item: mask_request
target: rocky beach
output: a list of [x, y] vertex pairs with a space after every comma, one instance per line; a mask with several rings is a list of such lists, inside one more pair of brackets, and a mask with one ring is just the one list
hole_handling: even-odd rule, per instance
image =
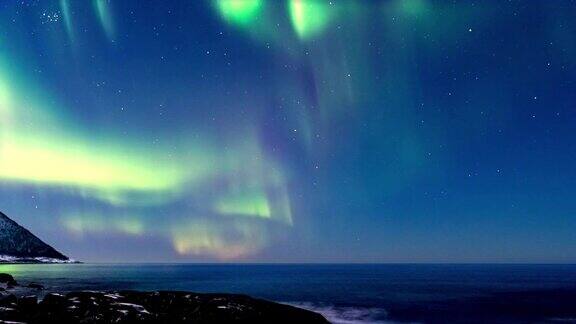
[[173, 323], [329, 323], [322, 315], [306, 310], [291, 306], [254, 298], [245, 295], [227, 294], [204, 294], [180, 291], [155, 291], [151, 292], [127, 290], [123, 291], [88, 291], [54, 292], [37, 282], [20, 283], [8, 274], [0, 273], [0, 323]]

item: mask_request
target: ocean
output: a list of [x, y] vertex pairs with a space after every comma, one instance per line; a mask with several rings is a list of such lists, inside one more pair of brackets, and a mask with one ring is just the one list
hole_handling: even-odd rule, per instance
[[198, 292], [215, 292], [238, 293], [294, 305], [320, 312], [333, 323], [448, 323], [452, 322], [483, 323], [576, 322], [576, 265], [432, 264], [344, 264], [316, 265], [294, 264], [287, 265], [257, 264], [34, 264], [11, 265], [0, 265], [0, 271], [12, 274], [18, 281], [27, 282], [32, 281], [42, 283], [48, 291], [137, 289], [142, 290], [184, 290]]

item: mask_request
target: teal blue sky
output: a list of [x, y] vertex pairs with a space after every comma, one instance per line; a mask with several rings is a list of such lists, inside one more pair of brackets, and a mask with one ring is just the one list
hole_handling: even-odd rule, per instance
[[3, 1], [0, 5], [0, 209], [67, 255], [87, 261], [262, 262], [576, 262], [576, 134], [576, 40], [575, 1], [479, 1], [385, 0], [381, 1], [261, 0], [170, 1], [53, 1]]

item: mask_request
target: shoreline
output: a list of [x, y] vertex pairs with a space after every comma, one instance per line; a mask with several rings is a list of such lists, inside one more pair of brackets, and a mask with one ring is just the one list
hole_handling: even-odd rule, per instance
[[303, 308], [256, 298], [240, 294], [212, 293], [198, 293], [186, 291], [167, 291], [111, 290], [101, 291], [83, 290], [63, 292], [46, 290], [42, 283], [32, 282], [20, 284], [10, 274], [0, 273], [0, 322], [4, 321], [16, 323], [183, 323], [191, 322], [198, 323], [236, 323], [263, 322], [286, 323], [330, 323], [320, 314]]

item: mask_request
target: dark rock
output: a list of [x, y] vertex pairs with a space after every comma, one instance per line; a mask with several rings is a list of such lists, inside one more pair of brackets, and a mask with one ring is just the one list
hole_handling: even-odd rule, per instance
[[17, 304], [17, 300], [18, 301], [16, 296], [12, 294], [8, 295], [5, 295], [0, 297], [0, 306], [5, 307], [9, 307], [14, 306]]
[[37, 296], [26, 296], [19, 298], [16, 309], [20, 312], [24, 314], [33, 314], [35, 313], [37, 308], [38, 302]]
[[44, 288], [44, 286], [40, 284], [32, 282], [27, 285], [28, 288], [30, 288], [38, 290], [43, 290]]
[[20, 318], [19, 313], [15, 308], [7, 307], [1, 307], [0, 305], [0, 323], [10, 323], [12, 324], [21, 323], [14, 320], [18, 318]]
[[47, 307], [52, 306], [53, 306], [65, 303], [66, 299], [67, 298], [63, 295], [58, 293], [48, 293], [43, 299], [40, 304], [42, 305], [46, 305]]
[[6, 320], [30, 323], [175, 323], [226, 323], [230, 322], [249, 323], [328, 323], [320, 314], [290, 306], [253, 298], [242, 295], [216, 294], [201, 294], [186, 292], [142, 292], [132, 291], [110, 292], [81, 291], [68, 293], [67, 295], [49, 293], [38, 305], [36, 296], [29, 296], [21, 298], [14, 303], [16, 297], [12, 296], [4, 308], [0, 307], [0, 320]]
[[15, 280], [12, 275], [5, 273], [0, 273], [0, 283], [4, 283], [15, 282]]

